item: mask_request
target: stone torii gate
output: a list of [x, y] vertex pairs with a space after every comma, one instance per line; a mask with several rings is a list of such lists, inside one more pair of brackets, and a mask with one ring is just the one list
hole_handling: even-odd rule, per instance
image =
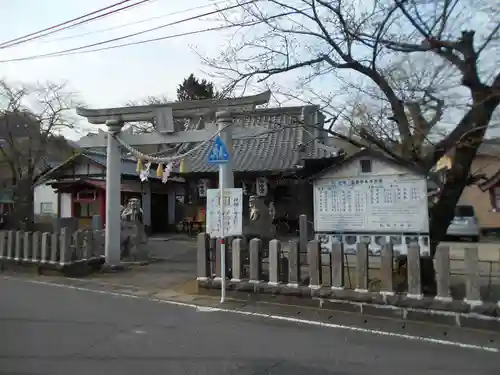
[[[231, 154], [232, 148], [232, 140], [245, 137], [253, 137], [266, 131], [263, 127], [257, 126], [249, 128], [233, 128], [233, 113], [239, 113], [253, 110], [258, 105], [268, 104], [271, 93], [269, 91], [256, 95], [231, 99], [215, 100], [201, 100], [181, 102], [174, 102], [158, 105], [134, 106], [115, 108], [97, 109], [77, 108], [77, 114], [85, 118], [92, 124], [105, 124], [108, 132], [100, 131], [94, 135], [85, 136], [78, 141], [79, 147], [84, 148], [107, 147], [106, 176], [106, 207], [105, 252], [106, 264], [111, 267], [120, 266], [120, 200], [121, 180], [121, 156], [119, 143], [115, 137], [119, 136], [122, 141], [131, 146], [174, 144], [199, 143], [211, 139], [219, 130], [221, 139], [225, 142]], [[133, 134], [122, 130], [125, 123], [140, 121], [154, 123], [155, 131], [151, 133], [139, 134]], [[197, 123], [196, 130], [175, 131], [174, 120], [180, 120]], [[225, 165], [225, 187], [234, 187], [234, 180], [231, 162]], [[204, 122], [204, 126], [199, 125]]]

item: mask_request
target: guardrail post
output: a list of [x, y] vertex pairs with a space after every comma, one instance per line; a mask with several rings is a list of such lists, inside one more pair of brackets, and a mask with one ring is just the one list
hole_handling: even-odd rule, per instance
[[321, 250], [320, 244], [318, 240], [313, 240], [308, 243], [308, 253], [309, 275], [309, 288], [314, 289], [320, 289], [322, 282], [322, 273]]
[[262, 241], [257, 238], [253, 238], [250, 242], [249, 248], [250, 266], [250, 278], [249, 283], [260, 283], [260, 277], [262, 273]]
[[197, 236], [197, 281], [206, 281], [210, 277], [209, 252], [209, 239], [207, 233], [199, 233]]
[[279, 273], [280, 275], [279, 269], [280, 253], [281, 245], [280, 241], [276, 239], [272, 239], [269, 244], [269, 280], [268, 284], [276, 286], [279, 285]]
[[439, 300], [448, 301], [452, 300], [450, 293], [450, 247], [447, 245], [438, 245], [435, 256], [436, 278], [437, 294], [435, 298]]
[[415, 298], [419, 299], [423, 297], [422, 291], [421, 276], [421, 272], [420, 249], [419, 244], [415, 242], [411, 242], [408, 247], [407, 262], [407, 268], [408, 290], [407, 297], [411, 298]]

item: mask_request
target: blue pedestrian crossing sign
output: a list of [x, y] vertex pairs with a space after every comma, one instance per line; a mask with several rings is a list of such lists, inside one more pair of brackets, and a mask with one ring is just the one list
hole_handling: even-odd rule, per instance
[[211, 164], [220, 164], [227, 163], [229, 160], [229, 155], [228, 150], [226, 145], [223, 141], [218, 135], [215, 139], [215, 143], [214, 144], [210, 150], [208, 156], [208, 163]]

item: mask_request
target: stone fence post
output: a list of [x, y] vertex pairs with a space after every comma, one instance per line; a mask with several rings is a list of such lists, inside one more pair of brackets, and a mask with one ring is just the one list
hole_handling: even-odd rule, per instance
[[344, 289], [345, 285], [344, 282], [344, 262], [345, 264], [344, 255], [344, 248], [342, 243], [334, 243], [331, 248], [331, 289]]
[[421, 299], [423, 296], [422, 292], [421, 275], [420, 248], [418, 243], [413, 242], [408, 245], [407, 267], [407, 271], [408, 289], [407, 297], [412, 298]]
[[275, 239], [270, 241], [269, 246], [269, 285], [273, 285], [275, 286], [279, 285], [279, 281], [280, 269], [279, 271], [280, 253], [281, 245], [279, 240]]
[[444, 301], [451, 301], [452, 299], [450, 293], [450, 247], [447, 245], [439, 245], [436, 251], [435, 258], [435, 266], [436, 276], [437, 292], [436, 299]]
[[380, 293], [387, 295], [394, 295], [393, 276], [394, 263], [393, 254], [393, 244], [390, 242], [382, 244], [381, 255], [381, 288]]
[[41, 243], [41, 263], [47, 263], [51, 260], [49, 258], [50, 256], [50, 241], [51, 237], [50, 233], [44, 232], [43, 234], [42, 232]]
[[288, 266], [289, 270], [288, 274], [288, 287], [299, 287], [301, 280], [300, 257], [300, 252], [299, 243], [296, 241], [290, 241], [288, 244]]
[[26, 232], [24, 233], [23, 242], [23, 253], [22, 260], [26, 262], [30, 261], [32, 257], [32, 233], [30, 232]]
[[231, 282], [237, 282], [241, 281], [242, 273], [242, 257], [243, 239], [239, 238], [233, 239], [231, 252], [232, 254], [232, 275]]
[[250, 256], [250, 278], [249, 283], [259, 283], [262, 272], [262, 241], [257, 238], [253, 238], [250, 242], [249, 248]]
[[41, 259], [41, 233], [38, 231], [33, 233], [32, 238], [32, 259], [31, 257], [32, 262], [39, 262]]
[[7, 232], [5, 231], [0, 231], [0, 260], [3, 259], [7, 259], [8, 257], [7, 238]]
[[309, 234], [308, 229], [308, 220], [307, 215], [303, 214], [299, 216], [299, 234], [300, 252], [303, 253], [307, 253], [308, 249]]
[[466, 290], [465, 301], [470, 304], [477, 305], [482, 304], [480, 292], [480, 278], [479, 271], [478, 246], [469, 246], [464, 249], [464, 261], [466, 281]]
[[322, 273], [321, 250], [320, 244], [318, 240], [313, 240], [308, 243], [308, 253], [309, 275], [309, 287], [312, 289], [319, 289], [322, 284]]
[[209, 250], [209, 236], [205, 233], [199, 233], [197, 237], [197, 281], [206, 281], [211, 277], [210, 273]]
[[369, 268], [368, 267], [368, 243], [362, 242], [357, 244], [356, 263], [356, 291], [361, 292], [368, 292], [368, 276], [369, 278], [368, 272]]

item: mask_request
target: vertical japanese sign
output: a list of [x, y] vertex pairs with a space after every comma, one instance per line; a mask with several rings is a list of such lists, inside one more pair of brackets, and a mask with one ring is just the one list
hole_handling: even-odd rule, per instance
[[[243, 190], [240, 188], [228, 188], [224, 190], [224, 236], [238, 236], [242, 235], [243, 226], [242, 222], [243, 214]], [[212, 237], [220, 237], [220, 198], [220, 189], [208, 189], [207, 192], [206, 228], [207, 233]]]

